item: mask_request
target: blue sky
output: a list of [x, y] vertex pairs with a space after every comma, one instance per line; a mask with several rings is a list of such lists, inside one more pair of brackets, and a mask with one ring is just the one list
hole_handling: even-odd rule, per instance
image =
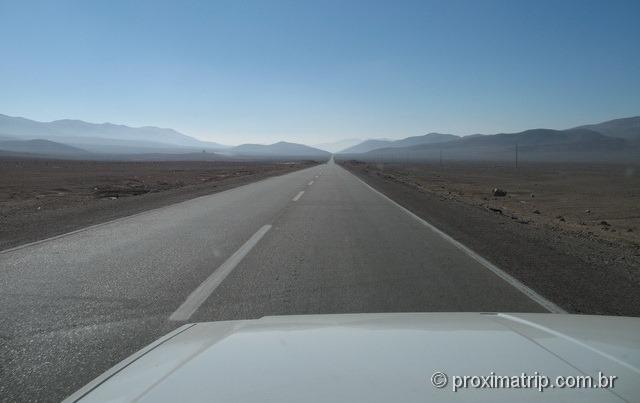
[[33, 2], [0, 0], [0, 113], [40, 120], [75, 118], [89, 121], [170, 127], [200, 138], [231, 144], [250, 142], [267, 143], [283, 139], [310, 144], [354, 137], [380, 137], [399, 138], [434, 131], [461, 134], [505, 132], [537, 127], [564, 128], [586, 123], [640, 114], [640, 1], [341, 1], [66, 1]]

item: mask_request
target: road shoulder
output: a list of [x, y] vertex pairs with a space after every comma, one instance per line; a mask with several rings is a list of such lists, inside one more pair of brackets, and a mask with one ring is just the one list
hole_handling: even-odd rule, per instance
[[395, 181], [391, 181], [373, 171], [366, 171], [353, 166], [343, 165], [371, 186], [475, 251], [514, 277], [571, 313], [640, 316], [640, 298], [638, 282], [631, 269], [618, 264], [610, 265], [605, 253], [612, 253], [605, 246], [589, 240], [573, 239], [564, 234], [542, 228], [535, 228], [523, 225], [506, 216], [491, 213], [486, 210], [455, 200], [443, 199], [438, 196]]

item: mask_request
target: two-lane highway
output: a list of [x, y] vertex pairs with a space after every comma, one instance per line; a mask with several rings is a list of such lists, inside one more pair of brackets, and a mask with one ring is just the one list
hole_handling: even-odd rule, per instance
[[367, 186], [353, 175], [331, 162], [319, 166], [158, 209], [0, 253], [0, 396], [4, 400], [32, 399], [59, 400], [133, 352], [185, 322], [256, 318], [266, 315], [322, 313], [412, 311], [502, 311], [541, 312], [559, 309], [464, 247]]

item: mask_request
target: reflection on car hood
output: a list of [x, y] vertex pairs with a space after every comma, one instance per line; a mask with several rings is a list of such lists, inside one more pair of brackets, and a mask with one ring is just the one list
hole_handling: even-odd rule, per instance
[[[68, 401], [132, 401], [155, 402], [203, 401], [246, 402], [264, 401], [281, 402], [343, 402], [512, 401], [639, 401], [640, 394], [640, 318], [541, 314], [419, 313], [397, 314], [390, 313], [267, 317], [257, 320], [214, 322], [185, 325], [124, 361], [70, 397]], [[550, 389], [540, 392], [536, 389], [465, 389], [453, 392], [450, 385], [439, 390], [431, 384], [430, 377], [436, 370], [448, 374], [450, 383], [453, 376], [487, 376], [491, 374], [513, 376], [541, 374], [548, 376], [597, 375], [598, 371], [617, 377], [614, 389]]]

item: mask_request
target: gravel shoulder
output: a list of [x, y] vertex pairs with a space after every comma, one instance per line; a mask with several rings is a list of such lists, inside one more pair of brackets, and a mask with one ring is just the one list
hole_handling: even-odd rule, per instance
[[[637, 233], [638, 179], [619, 181], [609, 180], [625, 197], [616, 198], [614, 193], [602, 193], [603, 200], [608, 199], [610, 206], [602, 208], [596, 199], [585, 196], [586, 189], [597, 189], [597, 180], [584, 175], [571, 175], [572, 186], [565, 186], [563, 191], [554, 193], [555, 183], [539, 178], [540, 170], [550, 167], [530, 167], [530, 172], [517, 178], [519, 194], [505, 199], [491, 196], [491, 183], [509, 184], [509, 173], [482, 174], [475, 166], [462, 166], [448, 174], [443, 174], [434, 166], [387, 166], [350, 161], [340, 164], [378, 190], [474, 250], [539, 293], [572, 313], [640, 316], [640, 245], [636, 240]], [[584, 205], [589, 204], [595, 206], [595, 213], [609, 217], [608, 225], [599, 225], [602, 220], [599, 216], [576, 220], [570, 213], [560, 213], [569, 206], [585, 214]], [[536, 185], [536, 207], [519, 202], [526, 197], [532, 199], [527, 187]], [[580, 167], [564, 167], [570, 169], [580, 172]]]
[[42, 160], [14, 158], [1, 158], [0, 163], [0, 251], [93, 225], [239, 186], [274, 176], [313, 166], [316, 162], [222, 162], [188, 161], [146, 162]]

